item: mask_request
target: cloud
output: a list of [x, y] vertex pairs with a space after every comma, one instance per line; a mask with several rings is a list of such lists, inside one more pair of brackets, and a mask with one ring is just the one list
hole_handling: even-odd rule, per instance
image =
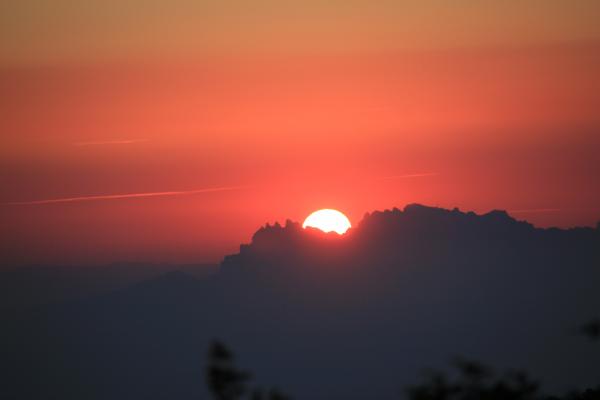
[[107, 145], [112, 145], [131, 144], [145, 142], [148, 140], [146, 139], [121, 139], [117, 140], [94, 141], [79, 142], [75, 142], [71, 145], [78, 146], [84, 146]]
[[191, 195], [196, 194], [227, 191], [240, 190], [249, 187], [247, 186], [231, 186], [227, 187], [222, 187], [208, 188], [180, 191], [173, 191], [151, 192], [138, 193], [116, 194], [84, 196], [35, 200], [31, 201], [12, 202], [2, 203], [4, 205], [39, 205], [61, 203], [66, 203], [90, 201], [111, 200], [138, 198], [140, 198], [174, 196]]
[[411, 174], [395, 175], [382, 177], [379, 179], [399, 179], [412, 178], [427, 177], [436, 176], [440, 174], [436, 172], [424, 172], [422, 173], [415, 173]]

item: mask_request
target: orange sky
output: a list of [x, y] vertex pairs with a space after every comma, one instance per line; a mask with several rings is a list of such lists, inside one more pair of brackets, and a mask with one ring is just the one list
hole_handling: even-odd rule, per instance
[[[600, 218], [600, 27], [600, 7], [596, 1], [525, 1], [516, 6], [483, 1], [474, 6], [468, 1], [375, 2], [191, 2], [91, 1], [80, 4], [28, 0], [0, 6], [0, 220], [4, 263], [98, 263], [129, 260], [182, 262], [215, 261], [247, 240], [265, 221], [301, 220], [316, 208], [338, 208], [356, 223], [365, 212], [415, 202], [484, 212], [496, 208], [512, 210], [514, 215], [542, 226], [594, 225]], [[90, 196], [102, 198], [39, 204], [13, 204]]]

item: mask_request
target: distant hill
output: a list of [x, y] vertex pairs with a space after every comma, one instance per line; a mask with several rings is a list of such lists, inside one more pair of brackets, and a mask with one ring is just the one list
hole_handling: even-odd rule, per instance
[[544, 388], [550, 392], [597, 384], [600, 352], [591, 351], [589, 344], [578, 336], [578, 326], [600, 314], [600, 230], [591, 228], [538, 229], [499, 210], [483, 215], [410, 204], [404, 209], [370, 213], [344, 236], [303, 229], [295, 222], [263, 227], [236, 254], [225, 257], [217, 274], [198, 279], [184, 272], [172, 272], [102, 295], [21, 314], [3, 330], [5, 384], [0, 387], [1, 398], [124, 399], [195, 399], [208, 397], [203, 380], [204, 356], [211, 339], [218, 338], [229, 344], [239, 357], [240, 367], [251, 366], [258, 384], [279, 386], [296, 399], [398, 399], [403, 387], [416, 381], [423, 367], [445, 366], [450, 357], [461, 355], [500, 367], [520, 367], [543, 379]]
[[183, 271], [201, 279], [217, 272], [218, 265], [203, 264], [189, 265], [156, 264], [146, 263], [115, 263], [115, 264], [96, 266], [54, 266], [50, 265], [10, 268], [0, 269], [0, 310], [8, 311], [25, 308], [41, 306], [52, 303], [60, 303], [98, 295], [105, 292], [122, 289], [135, 283], [154, 278], [171, 271]]

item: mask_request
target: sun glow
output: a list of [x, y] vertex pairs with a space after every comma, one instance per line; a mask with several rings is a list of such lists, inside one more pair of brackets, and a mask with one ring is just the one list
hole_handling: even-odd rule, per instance
[[351, 226], [349, 219], [341, 212], [333, 209], [321, 209], [310, 214], [305, 220], [303, 224], [303, 228], [310, 227], [319, 229], [325, 232], [335, 232], [341, 235], [345, 233]]

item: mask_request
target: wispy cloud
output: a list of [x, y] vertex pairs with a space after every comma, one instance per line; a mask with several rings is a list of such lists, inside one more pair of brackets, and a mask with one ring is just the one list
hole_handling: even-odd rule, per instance
[[46, 199], [2, 203], [2, 205], [24, 205], [40, 205], [62, 203], [85, 202], [90, 201], [113, 200], [139, 198], [175, 196], [191, 195], [205, 193], [229, 191], [245, 189], [250, 186], [230, 186], [226, 187], [207, 188], [181, 191], [173, 191], [151, 192], [137, 193], [115, 194], [84, 196]]
[[380, 177], [380, 179], [399, 179], [414, 178], [427, 177], [436, 176], [440, 174], [436, 172], [424, 172], [422, 173], [405, 174], [399, 175], [394, 175], [390, 176]]
[[116, 145], [131, 144], [145, 142], [148, 140], [146, 139], [119, 139], [115, 140], [93, 141], [75, 142], [71, 145], [78, 146], [86, 146], [107, 145]]

